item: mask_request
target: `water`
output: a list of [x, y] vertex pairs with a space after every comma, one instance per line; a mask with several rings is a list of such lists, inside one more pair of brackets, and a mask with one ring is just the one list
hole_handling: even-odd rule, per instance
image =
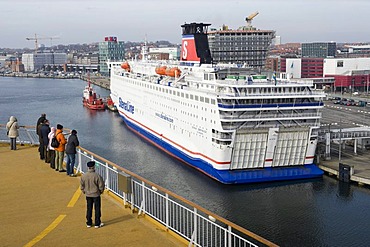
[[[109, 111], [91, 111], [82, 106], [82, 92], [86, 83], [79, 80], [66, 80], [15, 78], [8, 78], [0, 77], [0, 123], [5, 124], [11, 115], [17, 116], [20, 125], [35, 125], [37, 120], [41, 113], [46, 113], [53, 127], [58, 123], [68, 128], [77, 130], [81, 146], [126, 168], [153, 182], [158, 184], [243, 227], [281, 246], [370, 246], [370, 231], [367, 227], [370, 220], [370, 214], [366, 212], [370, 206], [370, 189], [340, 183], [335, 179], [325, 176], [321, 179], [309, 180], [297, 182], [283, 182], [248, 185], [223, 185], [167, 155], [128, 130], [119, 116]], [[109, 95], [109, 91], [95, 87], [96, 91], [103, 97]]]

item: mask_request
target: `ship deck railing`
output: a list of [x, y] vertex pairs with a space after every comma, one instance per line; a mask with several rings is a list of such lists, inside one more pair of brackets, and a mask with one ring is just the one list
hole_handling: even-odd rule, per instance
[[[133, 212], [137, 211], [139, 215], [147, 215], [164, 226], [168, 230], [180, 236], [188, 242], [188, 246], [208, 246], [213, 247], [223, 246], [227, 247], [240, 246], [250, 247], [261, 246], [278, 246], [273, 243], [235, 224], [188, 200], [122, 167], [92, 152], [81, 147], [77, 147], [77, 151], [76, 160], [77, 172], [82, 173], [87, 172], [87, 161], [96, 161], [96, 170], [104, 179], [107, 190], [122, 200], [124, 204], [130, 207]], [[17, 143], [35, 145], [39, 145], [38, 137], [34, 126], [20, 126], [20, 138], [17, 138]], [[0, 142], [9, 142], [6, 133], [5, 125], [0, 125]], [[127, 185], [122, 188], [122, 181]]]
[[239, 120], [237, 121], [245, 120], [249, 120], [249, 119], [261, 121], [276, 120], [283, 120], [304, 119], [309, 119], [307, 118], [314, 119], [321, 119], [322, 115], [321, 111], [318, 113], [303, 113], [283, 114], [261, 114], [255, 115], [249, 114], [249, 113], [237, 116], [235, 115], [231, 116], [227, 115], [220, 115], [221, 122], [223, 120]]

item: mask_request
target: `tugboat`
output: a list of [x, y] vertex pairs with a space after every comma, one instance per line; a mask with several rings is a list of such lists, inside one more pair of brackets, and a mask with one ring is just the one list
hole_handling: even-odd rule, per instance
[[107, 109], [113, 112], [118, 112], [118, 110], [116, 106], [114, 104], [113, 99], [112, 101], [111, 97], [107, 97], [106, 101], [106, 105]]
[[85, 88], [83, 92], [83, 101], [82, 99], [83, 105], [92, 110], [105, 110], [105, 104], [102, 98], [98, 97], [96, 93], [92, 87], [91, 88], [90, 80], [88, 80], [88, 84]]

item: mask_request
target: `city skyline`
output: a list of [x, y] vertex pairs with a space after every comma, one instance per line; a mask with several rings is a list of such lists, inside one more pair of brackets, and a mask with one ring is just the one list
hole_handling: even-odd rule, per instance
[[[89, 43], [103, 41], [105, 36], [117, 36], [119, 41], [151, 41], [166, 40], [177, 44], [181, 42], [181, 25], [185, 23], [196, 22], [210, 23], [212, 28], [219, 28], [224, 24], [230, 28], [235, 29], [246, 24], [245, 18], [252, 13], [258, 11], [259, 15], [254, 18], [252, 25], [261, 30], [276, 30], [276, 35], [281, 36], [282, 43], [297, 42], [370, 42], [370, 32], [364, 19], [370, 6], [370, 2], [363, 0], [346, 1], [322, 0], [288, 0], [276, 1], [272, 0], [248, 1], [231, 0], [226, 2], [217, 0], [194, 1], [196, 0], [178, 1], [164, 0], [160, 1], [138, 0], [132, 2], [115, 0], [104, 1], [98, 0], [62, 0], [58, 1], [38, 0], [0, 0], [2, 17], [0, 24], [1, 31], [0, 48], [34, 48], [34, 40], [26, 40], [27, 37], [33, 38], [37, 34], [40, 39], [38, 43], [47, 45]], [[55, 39], [47, 39], [51, 36]]]

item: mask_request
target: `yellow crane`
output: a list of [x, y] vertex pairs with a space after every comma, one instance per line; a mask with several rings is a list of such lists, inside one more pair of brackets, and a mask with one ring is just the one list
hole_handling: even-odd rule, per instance
[[52, 40], [54, 39], [58, 39], [60, 38], [55, 36], [53, 37], [37, 37], [41, 35], [38, 35], [35, 33], [34, 37], [27, 37], [26, 40], [34, 40], [35, 42], [35, 51], [37, 54], [38, 48], [38, 40], [45, 39], [50, 39], [51, 45], [52, 47]]
[[252, 24], [251, 26], [251, 23], [254, 18], [255, 17], [260, 13], [257, 11], [251, 14], [247, 17], [246, 16], [247, 27], [250, 28], [251, 28]]

